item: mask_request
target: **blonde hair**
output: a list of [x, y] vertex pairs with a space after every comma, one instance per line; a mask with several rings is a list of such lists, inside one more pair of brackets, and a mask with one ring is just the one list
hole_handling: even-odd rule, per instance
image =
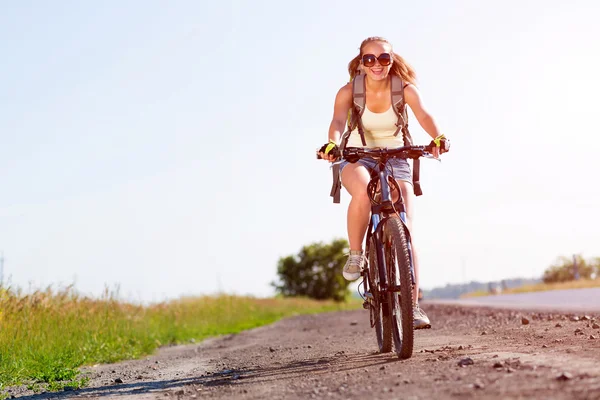
[[[399, 55], [392, 51], [391, 52], [393, 62], [390, 70], [390, 74], [400, 76], [404, 81], [412, 84], [416, 84], [416, 74], [412, 67]], [[388, 44], [392, 48], [391, 43], [386, 39], [382, 37], [370, 37], [361, 42], [359, 54], [348, 63], [348, 71], [352, 80], [356, 75], [360, 74], [359, 67], [363, 54], [363, 50], [366, 45], [371, 42], [379, 42]]]

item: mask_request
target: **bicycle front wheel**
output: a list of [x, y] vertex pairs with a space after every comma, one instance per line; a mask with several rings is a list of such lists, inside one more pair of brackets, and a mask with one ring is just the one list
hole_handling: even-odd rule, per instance
[[412, 356], [414, 342], [413, 299], [413, 284], [411, 274], [411, 257], [409, 251], [407, 233], [401, 220], [397, 217], [391, 217], [386, 222], [384, 228], [384, 234], [386, 250], [386, 260], [389, 286], [395, 290], [388, 292], [390, 318], [395, 350], [399, 358], [406, 359]]

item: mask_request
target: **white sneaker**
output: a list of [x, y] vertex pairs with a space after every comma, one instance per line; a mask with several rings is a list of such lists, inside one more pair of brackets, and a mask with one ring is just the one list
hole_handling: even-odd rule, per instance
[[350, 251], [350, 253], [346, 263], [343, 269], [343, 276], [346, 280], [353, 281], [357, 279], [361, 276], [361, 271], [363, 270], [366, 259], [362, 251]]
[[431, 323], [428, 317], [418, 304], [416, 304], [413, 310], [414, 325], [414, 329], [427, 329], [431, 328]]

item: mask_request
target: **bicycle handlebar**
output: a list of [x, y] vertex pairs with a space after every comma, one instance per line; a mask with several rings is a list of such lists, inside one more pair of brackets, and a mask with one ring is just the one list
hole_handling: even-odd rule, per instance
[[352, 158], [356, 157], [360, 158], [365, 157], [379, 157], [386, 156], [391, 158], [394, 157], [407, 158], [416, 159], [420, 157], [426, 157], [431, 156], [432, 147], [420, 145], [421, 146], [402, 146], [402, 147], [387, 149], [389, 148], [372, 149], [357, 147], [348, 147], [343, 150], [342, 159]]
[[[383, 148], [373, 149], [358, 147], [349, 147], [345, 148], [342, 155], [336, 162], [340, 162], [347, 158], [378, 157], [385, 156], [416, 159], [420, 157], [434, 158], [431, 154], [433, 147], [430, 145], [425, 146], [425, 145], [416, 146], [404, 146], [396, 148]], [[317, 159], [321, 159], [320, 155], [317, 154]]]

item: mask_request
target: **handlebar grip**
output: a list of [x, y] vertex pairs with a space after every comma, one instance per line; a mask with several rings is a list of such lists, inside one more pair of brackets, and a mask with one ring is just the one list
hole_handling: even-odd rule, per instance
[[[334, 156], [335, 159], [339, 159], [341, 155], [340, 150], [338, 146], [334, 144], [334, 147], [326, 154], [333, 156]], [[322, 159], [322, 157], [320, 157], [318, 153], [320, 152], [325, 153], [325, 152], [327, 148], [331, 143], [332, 142], [325, 144], [317, 151], [317, 159]]]

